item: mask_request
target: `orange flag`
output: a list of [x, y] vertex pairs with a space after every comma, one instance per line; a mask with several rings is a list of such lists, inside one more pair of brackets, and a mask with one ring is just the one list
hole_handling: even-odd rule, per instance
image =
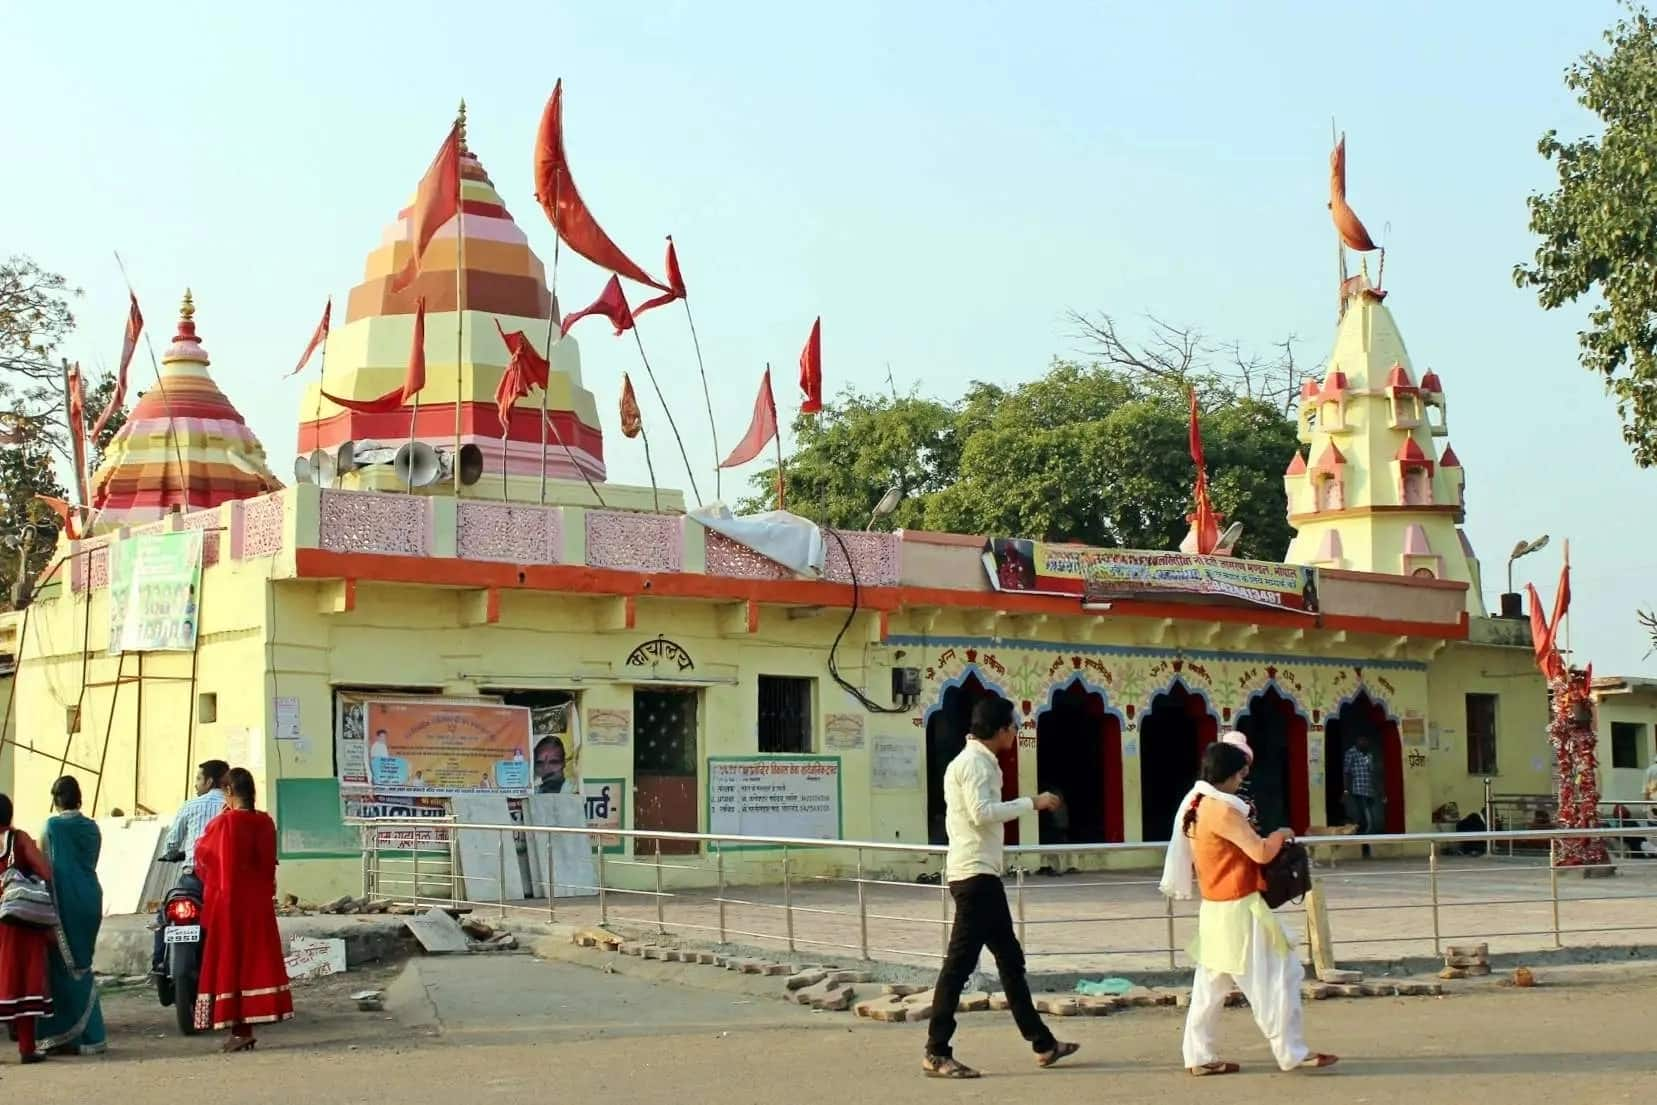
[[418, 300], [413, 336], [404, 383], [398, 388], [368, 400], [357, 400], [338, 397], [323, 391], [323, 397], [336, 405], [357, 413], [370, 414], [390, 413], [404, 407], [425, 385], [425, 362], [424, 339], [425, 300], [423, 296]]
[[1190, 390], [1189, 442], [1190, 451], [1196, 470], [1194, 494], [1195, 504], [1194, 525], [1198, 555], [1211, 555], [1219, 541], [1218, 524], [1210, 502], [1206, 472], [1206, 462], [1200, 428], [1198, 403], [1195, 388]]
[[634, 308], [632, 314], [635, 319], [647, 311], [674, 301], [687, 298], [687, 293], [671, 236], [667, 236], [666, 267], [669, 279], [670, 290], [659, 296], [653, 298]]
[[742, 465], [756, 458], [776, 436], [778, 429], [776, 409], [772, 389], [770, 372], [768, 368], [763, 375], [759, 392], [756, 398], [751, 424], [746, 434], [719, 467], [730, 468]]
[[563, 139], [560, 79], [543, 112], [534, 155], [534, 174], [537, 199], [562, 240], [574, 251], [606, 270], [664, 292], [671, 290], [650, 277], [620, 249], [599, 225], [585, 204], [570, 174]]
[[91, 439], [96, 441], [114, 413], [123, 403], [127, 388], [128, 368], [142, 329], [143, 319], [135, 295], [129, 291], [129, 317], [124, 331], [121, 356], [118, 368], [115, 387], [105, 408], [98, 416], [91, 430]]
[[636, 400], [636, 396], [628, 374], [624, 372], [623, 386], [620, 402], [620, 413], [621, 429], [624, 436], [630, 439], [638, 437], [642, 431], [642, 417]]
[[1343, 133], [1331, 155], [1331, 197], [1329, 205], [1338, 235], [1347, 247], [1360, 252], [1372, 251], [1378, 248], [1359, 218], [1346, 201], [1345, 142]]
[[597, 299], [590, 305], [565, 317], [561, 329], [561, 335], [567, 334], [576, 322], [585, 317], [596, 315], [602, 315], [610, 320], [617, 336], [634, 327], [634, 315], [630, 309], [617, 276], [612, 276]]
[[315, 351], [324, 345], [329, 333], [331, 314], [331, 296], [326, 302], [324, 312], [305, 349], [294, 370], [288, 374], [288, 379], [302, 371]]
[[819, 315], [814, 324], [800, 358], [800, 387], [805, 396], [799, 409], [802, 414], [819, 412], [822, 408], [822, 375], [821, 320]]
[[418, 273], [425, 249], [437, 231], [460, 211], [460, 124], [457, 120], [420, 182], [408, 219], [408, 239], [413, 251], [402, 269], [391, 281], [390, 290], [400, 292], [407, 288]]
[[503, 434], [507, 430], [512, 409], [518, 399], [528, 394], [533, 387], [547, 388], [549, 381], [550, 364], [534, 349], [533, 344], [522, 331], [506, 333], [496, 318], [496, 327], [509, 351], [510, 359], [496, 392], [497, 411]]
[[53, 510], [60, 517], [65, 535], [71, 540], [80, 540], [80, 535], [76, 522], [77, 509], [62, 499], [37, 493], [35, 497]]

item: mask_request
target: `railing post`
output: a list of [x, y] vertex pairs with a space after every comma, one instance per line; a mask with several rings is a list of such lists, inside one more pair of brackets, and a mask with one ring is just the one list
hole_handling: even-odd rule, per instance
[[417, 912], [419, 908], [420, 890], [419, 878], [420, 842], [417, 836], [412, 850], [411, 903]]
[[1172, 896], [1165, 896], [1166, 927], [1168, 951], [1168, 960], [1170, 969], [1176, 968], [1175, 927], [1174, 900]]
[[1025, 889], [1025, 869], [1021, 863], [1016, 868], [1015, 896], [1016, 900], [1018, 931], [1018, 938], [1021, 945], [1027, 944], [1026, 932]]
[[665, 910], [663, 890], [663, 876], [661, 862], [661, 837], [654, 838], [655, 846], [655, 900], [658, 930], [658, 934], [666, 934], [665, 923]]
[[857, 886], [861, 956], [865, 961], [869, 960], [868, 921], [863, 853], [862, 849], [858, 849], [856, 854], [857, 868]]
[[1429, 872], [1434, 956], [1441, 955], [1441, 923], [1439, 907], [1439, 861], [1438, 842], [1434, 840], [1429, 842]]
[[718, 927], [719, 943], [724, 944], [727, 938], [727, 928], [726, 879], [722, 842], [715, 841], [716, 864], [718, 883]]
[[599, 909], [599, 922], [601, 926], [608, 924], [607, 902], [606, 853], [602, 846], [598, 850], [597, 872]]
[[784, 845], [782, 849], [782, 870], [785, 918], [788, 949], [792, 954], [795, 950], [794, 921], [792, 909], [790, 856], [788, 846]]
[[498, 908], [500, 917], [504, 919], [506, 915], [505, 877], [506, 865], [506, 834], [504, 830], [499, 830], [497, 836], [498, 870], [497, 893]]
[[1562, 947], [1560, 927], [1560, 905], [1558, 879], [1558, 865], [1557, 858], [1559, 841], [1551, 838], [1549, 842], [1550, 862], [1550, 888], [1552, 915], [1552, 925], [1555, 948]]
[[[548, 918], [550, 924], [556, 921], [555, 845], [557, 838], [556, 834], [547, 833], [543, 834], [546, 855], [546, 887], [548, 895]], [[598, 844], [602, 850], [602, 841]]]

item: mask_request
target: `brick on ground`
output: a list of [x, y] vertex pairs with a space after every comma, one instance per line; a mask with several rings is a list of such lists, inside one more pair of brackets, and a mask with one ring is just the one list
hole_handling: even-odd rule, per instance
[[883, 995], [856, 1002], [852, 1007], [857, 1016], [877, 1021], [888, 1022], [900, 1022], [905, 1020], [907, 1015], [904, 999], [891, 995]]

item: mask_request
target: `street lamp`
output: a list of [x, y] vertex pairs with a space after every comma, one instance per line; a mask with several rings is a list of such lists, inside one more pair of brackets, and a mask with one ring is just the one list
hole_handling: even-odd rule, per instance
[[874, 508], [865, 527], [865, 531], [871, 530], [876, 520], [894, 513], [902, 500], [903, 494], [900, 486], [893, 486], [885, 492]]
[[1502, 596], [1501, 607], [1502, 616], [1508, 618], [1519, 618], [1523, 616], [1522, 603], [1519, 594], [1514, 590], [1513, 575], [1514, 561], [1543, 549], [1549, 542], [1549, 536], [1545, 534], [1535, 539], [1518, 541], [1507, 559], [1507, 592]]

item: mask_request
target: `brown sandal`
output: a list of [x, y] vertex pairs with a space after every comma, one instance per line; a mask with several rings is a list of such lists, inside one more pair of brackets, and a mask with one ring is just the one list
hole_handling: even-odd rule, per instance
[[1299, 1064], [1299, 1069], [1322, 1069], [1334, 1066], [1340, 1060], [1335, 1055], [1323, 1053], [1315, 1053]]
[[979, 1072], [963, 1064], [951, 1057], [939, 1058], [928, 1056], [923, 1059], [923, 1072], [927, 1077], [955, 1079], [976, 1079], [980, 1077]]
[[1238, 1063], [1227, 1061], [1216, 1061], [1197, 1067], [1188, 1068], [1190, 1075], [1199, 1077], [1208, 1076], [1229, 1075], [1239, 1073], [1241, 1069]]
[[1055, 1041], [1055, 1046], [1051, 1051], [1040, 1053], [1036, 1060], [1038, 1067], [1043, 1068], [1049, 1068], [1080, 1050], [1080, 1045], [1072, 1042]]
[[256, 1049], [257, 1038], [249, 1037], [231, 1036], [227, 1038], [221, 1047], [221, 1051], [226, 1054], [233, 1054]]

